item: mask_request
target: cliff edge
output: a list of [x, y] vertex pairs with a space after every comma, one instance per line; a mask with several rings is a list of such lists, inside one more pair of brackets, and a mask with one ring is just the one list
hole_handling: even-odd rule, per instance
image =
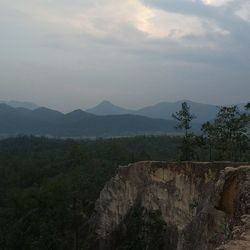
[[[250, 165], [243, 163], [217, 162], [211, 163], [187, 162], [154, 162], [141, 162], [119, 167], [117, 175], [106, 184], [96, 203], [95, 211], [90, 221], [89, 238], [90, 244], [89, 248], [102, 250], [111, 249], [152, 249], [185, 250], [240, 249], [250, 249], [249, 235], [250, 193]], [[243, 244], [244, 248], [230, 248], [230, 244]]]

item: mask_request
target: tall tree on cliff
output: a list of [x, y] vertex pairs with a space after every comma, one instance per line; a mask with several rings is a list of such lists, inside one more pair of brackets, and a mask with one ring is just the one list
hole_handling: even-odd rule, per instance
[[[248, 145], [248, 149], [249, 151], [250, 141], [250, 102], [248, 102], [245, 106], [246, 113], [247, 125], [247, 131]], [[248, 158], [247, 160], [249, 160]]]
[[248, 130], [250, 130], [249, 126], [250, 128], [250, 102], [248, 102], [245, 106], [246, 114], [248, 122], [247, 126], [248, 128]]
[[245, 106], [246, 110], [250, 111], [250, 102], [248, 102]]
[[190, 160], [193, 158], [194, 152], [194, 146], [193, 142], [195, 138], [194, 139], [194, 135], [191, 131], [190, 133], [191, 125], [191, 121], [197, 117], [195, 115], [190, 113], [190, 106], [186, 103], [188, 102], [183, 102], [181, 105], [181, 109], [177, 112], [172, 114], [173, 118], [178, 121], [177, 129], [183, 129], [185, 133], [180, 147], [182, 155], [181, 159], [186, 160]]
[[208, 146], [209, 150], [209, 159], [211, 162], [213, 155], [213, 149], [214, 149], [217, 136], [216, 135], [216, 128], [213, 123], [209, 122], [205, 122], [207, 123], [202, 124], [202, 126], [201, 130], [203, 134], [202, 137], [204, 140], [204, 144]]
[[225, 160], [232, 160], [236, 161], [241, 159], [243, 153], [247, 148], [248, 139], [247, 134], [247, 125], [249, 121], [249, 117], [248, 117], [247, 113], [241, 113], [238, 108], [235, 104], [234, 106], [224, 106], [220, 107], [216, 117], [213, 124], [216, 135], [216, 146], [220, 153], [220, 159]]

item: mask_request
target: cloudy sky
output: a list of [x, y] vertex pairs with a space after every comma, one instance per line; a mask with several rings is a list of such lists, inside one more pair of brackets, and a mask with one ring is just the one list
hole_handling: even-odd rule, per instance
[[162, 101], [173, 101], [185, 99], [206, 103], [223, 104], [248, 102], [250, 98], [250, 0], [244, 0], [0, 0], [0, 99], [11, 100], [30, 101], [64, 111], [69, 111], [75, 108], [88, 108], [105, 99], [129, 108], [136, 108]]

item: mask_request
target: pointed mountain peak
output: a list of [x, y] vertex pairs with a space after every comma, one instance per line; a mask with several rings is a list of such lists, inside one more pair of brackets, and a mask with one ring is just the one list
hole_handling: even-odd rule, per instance
[[119, 106], [115, 105], [111, 102], [106, 100], [104, 100], [96, 106], [87, 110], [86, 111], [93, 114], [98, 115], [111, 115], [126, 114], [133, 113], [133, 111], [129, 110]]
[[100, 102], [98, 106], [117, 106], [115, 105], [111, 102], [107, 100], [103, 100], [101, 103]]

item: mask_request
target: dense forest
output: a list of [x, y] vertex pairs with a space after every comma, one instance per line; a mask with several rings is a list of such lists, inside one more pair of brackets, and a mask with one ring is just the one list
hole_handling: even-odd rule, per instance
[[84, 224], [94, 209], [94, 203], [103, 187], [105, 182], [113, 176], [118, 165], [143, 160], [173, 160], [177, 158], [176, 150], [178, 138], [166, 137], [141, 137], [88, 141], [59, 140], [33, 137], [19, 137], [0, 141], [0, 246], [1, 250], [23, 249], [27, 250], [44, 249], [72, 249], [73, 245], [77, 250], [83, 243], [80, 239], [85, 230]]
[[241, 120], [250, 117], [239, 113], [236, 108], [231, 107], [230, 109], [222, 109], [213, 123], [203, 125], [203, 135], [195, 135], [190, 132], [192, 115], [184, 116], [180, 113], [176, 113], [176, 118], [183, 122], [188, 117], [188, 123], [180, 124], [180, 127], [186, 129], [185, 136], [145, 136], [109, 139], [85, 140], [72, 140], [50, 139], [44, 137], [22, 136], [0, 140], [0, 250], [50, 250], [87, 249], [87, 242], [83, 241], [87, 228], [87, 222], [93, 211], [95, 202], [104, 185], [115, 173], [118, 166], [142, 160], [163, 160], [174, 161], [183, 160], [188, 154], [188, 160], [210, 161], [223, 160], [250, 161], [249, 138], [249, 120]]

